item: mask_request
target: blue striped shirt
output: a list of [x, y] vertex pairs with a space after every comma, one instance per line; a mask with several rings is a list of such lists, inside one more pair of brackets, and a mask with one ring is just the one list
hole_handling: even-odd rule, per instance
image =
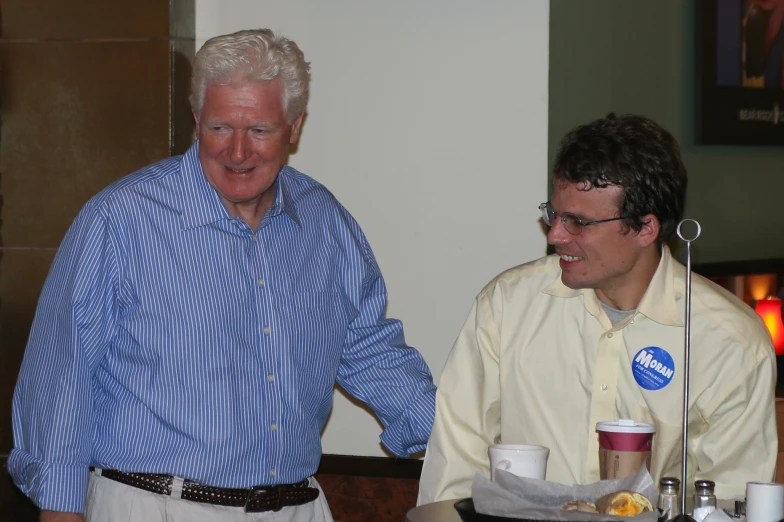
[[356, 222], [325, 187], [288, 166], [277, 177], [275, 201], [255, 234], [243, 220], [231, 216], [201, 170], [197, 142], [185, 155], [166, 159], [119, 180], [91, 199], [80, 212], [60, 246], [41, 295], [13, 400], [14, 447], [7, 465], [17, 485], [42, 509], [82, 512], [90, 465], [127, 471], [173, 474], [213, 486], [235, 487], [296, 482], [316, 472], [321, 455], [320, 433], [331, 409], [335, 382], [374, 410], [384, 426], [380, 441], [397, 456], [424, 450], [433, 420], [435, 391], [430, 372], [420, 354], [405, 343], [401, 322], [385, 318], [386, 288], [368, 243]]

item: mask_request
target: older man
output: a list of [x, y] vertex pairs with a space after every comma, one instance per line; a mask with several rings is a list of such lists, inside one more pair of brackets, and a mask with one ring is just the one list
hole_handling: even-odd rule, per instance
[[[495, 442], [545, 445], [550, 448], [546, 479], [567, 484], [584, 484], [599, 480], [597, 422], [627, 418], [656, 425], [651, 467], [652, 477], [680, 476], [684, 342], [684, 266], [673, 259], [666, 244], [683, 216], [687, 176], [675, 138], [655, 123], [641, 116], [609, 116], [575, 129], [564, 139], [555, 161], [553, 198], [540, 206], [555, 254], [504, 272], [482, 289], [456, 342], [439, 382], [436, 419], [427, 451], [420, 487], [420, 502], [471, 496], [471, 478], [478, 472], [489, 475], [488, 446]], [[774, 402], [775, 360], [770, 337], [756, 314], [739, 299], [700, 276], [692, 280], [689, 483], [696, 477], [713, 480], [719, 497], [742, 495], [747, 481], [770, 481], [778, 454]], [[655, 359], [665, 370], [652, 380], [648, 366]]]
[[321, 456], [320, 434], [331, 407], [335, 382], [374, 410], [385, 427], [380, 439], [395, 455], [404, 456], [424, 449], [433, 419], [435, 390], [428, 368], [417, 351], [405, 345], [401, 323], [385, 319], [386, 291], [377, 263], [357, 223], [323, 186], [285, 164], [290, 146], [299, 139], [308, 96], [309, 66], [296, 44], [265, 29], [212, 38], [196, 55], [191, 100], [199, 139], [185, 154], [149, 166], [111, 185], [87, 203], [64, 238], [42, 293], [14, 397], [14, 447], [8, 466], [18, 486], [43, 510], [41, 520], [138, 521], [251, 520], [322, 521], [332, 517], [313, 477]]

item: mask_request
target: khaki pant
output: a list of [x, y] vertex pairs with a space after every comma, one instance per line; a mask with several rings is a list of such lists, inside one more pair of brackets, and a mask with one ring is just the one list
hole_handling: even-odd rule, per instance
[[[334, 522], [322, 490], [317, 500], [304, 505], [283, 507], [279, 512], [244, 513], [243, 508], [220, 506], [184, 500], [141, 490], [91, 473], [89, 481], [85, 511], [86, 522], [260, 522], [264, 521], [289, 522]], [[310, 477], [310, 486], [321, 489], [315, 479]]]

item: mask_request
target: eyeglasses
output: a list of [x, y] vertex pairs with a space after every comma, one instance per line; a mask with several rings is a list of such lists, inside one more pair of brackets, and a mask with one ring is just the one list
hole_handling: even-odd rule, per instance
[[573, 235], [579, 235], [585, 226], [593, 225], [630, 218], [636, 216], [623, 216], [606, 219], [590, 221], [585, 221], [576, 217], [575, 215], [568, 213], [560, 213], [554, 210], [549, 201], [538, 205], [542, 213], [542, 218], [547, 226], [552, 227], [556, 220], [560, 219], [566, 231]]

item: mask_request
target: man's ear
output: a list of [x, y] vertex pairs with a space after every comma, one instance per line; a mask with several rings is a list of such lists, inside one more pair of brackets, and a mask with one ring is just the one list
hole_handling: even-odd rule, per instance
[[290, 140], [289, 140], [292, 145], [297, 143], [299, 139], [303, 120], [304, 118], [304, 112], [298, 116], [295, 121], [292, 125], [291, 128]]
[[194, 131], [196, 140], [197, 139], [199, 139], [199, 118], [196, 113], [193, 110], [192, 113], [195, 123], [195, 127]]
[[659, 220], [654, 214], [649, 214], [642, 217], [643, 226], [637, 234], [638, 241], [641, 247], [647, 247], [656, 242], [659, 235], [661, 226]]

